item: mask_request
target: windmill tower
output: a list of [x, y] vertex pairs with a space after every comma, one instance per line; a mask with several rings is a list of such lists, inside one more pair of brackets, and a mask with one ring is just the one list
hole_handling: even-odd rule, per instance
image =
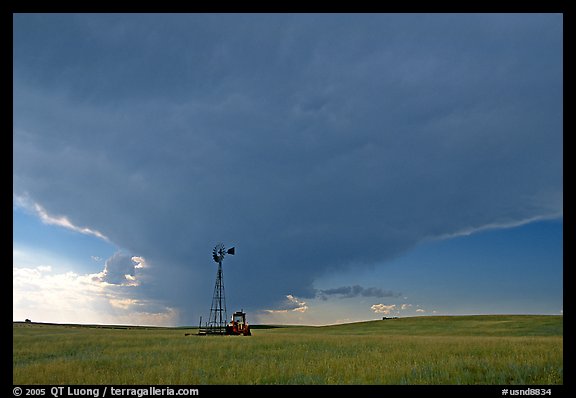
[[212, 256], [215, 262], [218, 263], [218, 267], [216, 279], [210, 312], [209, 320], [205, 332], [208, 334], [226, 334], [227, 316], [223, 278], [222, 263], [226, 254], [235, 255], [235, 248], [226, 249], [222, 243], [220, 243], [214, 247]]

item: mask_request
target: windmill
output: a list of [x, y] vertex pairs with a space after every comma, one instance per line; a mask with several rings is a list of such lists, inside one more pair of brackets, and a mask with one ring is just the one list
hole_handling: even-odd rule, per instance
[[223, 278], [222, 263], [226, 254], [235, 255], [235, 248], [226, 249], [222, 243], [218, 243], [214, 248], [212, 253], [213, 259], [218, 264], [218, 268], [210, 312], [209, 320], [204, 331], [203, 332], [207, 334], [226, 334], [227, 316]]

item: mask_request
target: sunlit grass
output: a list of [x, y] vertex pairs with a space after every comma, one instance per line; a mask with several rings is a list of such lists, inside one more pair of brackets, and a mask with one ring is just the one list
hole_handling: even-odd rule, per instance
[[[432, 335], [412, 335], [376, 333], [378, 326], [390, 332], [390, 320], [355, 326], [345, 324], [346, 334], [339, 327], [325, 328], [295, 328], [254, 330], [253, 336], [184, 336], [184, 331], [175, 329], [124, 330], [55, 326], [18, 325], [14, 327], [13, 384], [336, 384], [563, 384], [562, 334], [519, 336], [513, 327], [509, 328], [512, 335], [442, 335], [437, 331]], [[415, 324], [412, 319], [406, 326], [412, 330]], [[550, 324], [550, 318], [544, 318], [542, 322]], [[396, 331], [403, 329], [397, 324]], [[445, 332], [453, 333], [453, 328]]]

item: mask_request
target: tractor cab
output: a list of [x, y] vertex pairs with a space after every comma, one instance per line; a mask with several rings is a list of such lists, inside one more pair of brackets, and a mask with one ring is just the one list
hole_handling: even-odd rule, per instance
[[232, 316], [230, 323], [226, 327], [226, 335], [238, 335], [251, 336], [250, 327], [246, 321], [246, 314], [242, 311], [236, 311]]

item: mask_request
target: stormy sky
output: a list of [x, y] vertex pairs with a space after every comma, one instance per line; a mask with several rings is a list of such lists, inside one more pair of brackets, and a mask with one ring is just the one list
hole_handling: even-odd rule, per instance
[[[219, 241], [237, 251], [224, 259], [224, 280], [230, 313], [242, 307], [255, 319], [294, 323], [317, 305], [353, 314], [362, 307], [362, 318], [406, 309], [418, 314], [438, 296], [428, 285], [424, 296], [415, 270], [447, 272], [454, 286], [470, 286], [489, 269], [493, 273], [523, 270], [527, 282], [512, 306], [499, 308], [492, 302], [483, 307], [479, 298], [493, 296], [493, 284], [466, 299], [472, 312], [532, 312], [536, 302], [549, 301], [539, 312], [562, 311], [562, 225], [563, 209], [562, 14], [14, 14], [13, 46], [14, 318], [37, 313], [50, 301], [53, 318], [66, 321], [196, 325], [200, 315], [208, 316], [216, 269], [210, 253]], [[399, 261], [431, 244], [448, 245], [492, 233], [505, 233], [485, 240], [485, 251], [497, 259], [504, 242], [518, 242], [515, 237], [524, 227], [531, 238], [517, 245], [518, 256], [508, 256], [497, 269], [460, 251], [455, 272], [447, 271], [442, 255], [414, 257], [404, 284]], [[524, 262], [537, 241], [553, 236], [534, 261]], [[545, 287], [532, 291], [546, 269]], [[450, 301], [458, 303], [461, 292], [455, 289]], [[450, 313], [450, 307], [438, 305], [438, 312]], [[386, 276], [391, 268], [397, 269], [394, 279]], [[419, 291], [420, 303], [410, 301]]]

